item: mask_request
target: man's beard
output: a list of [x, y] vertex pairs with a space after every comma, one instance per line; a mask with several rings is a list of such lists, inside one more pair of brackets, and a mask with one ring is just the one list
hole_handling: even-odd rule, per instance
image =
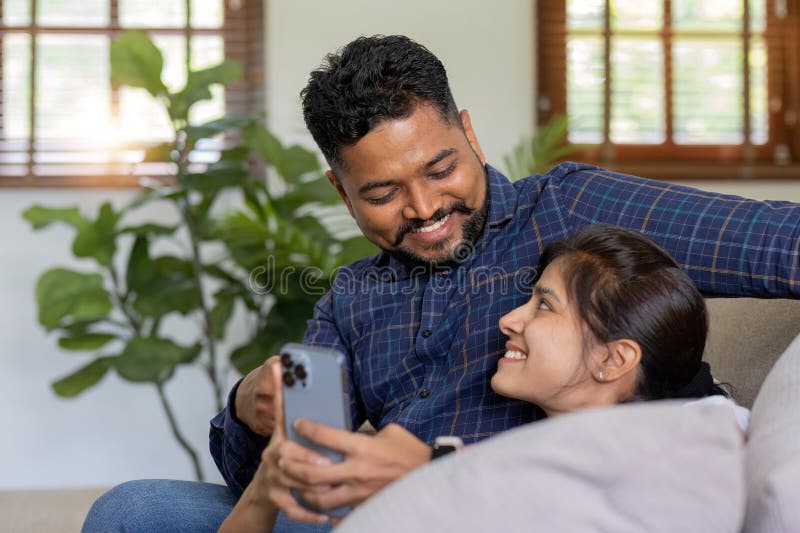
[[[408, 249], [400, 246], [389, 252], [407, 267], [412, 269], [421, 267], [427, 270], [439, 268], [452, 268], [468, 259], [474, 249], [475, 244], [482, 233], [487, 217], [490, 203], [488, 182], [488, 178], [486, 184], [485, 198], [482, 206], [478, 209], [468, 207], [462, 200], [447, 207], [436, 211], [429, 220], [437, 221], [454, 212], [460, 212], [469, 216], [462, 226], [463, 238], [454, 247], [449, 239], [445, 239], [432, 245], [432, 250], [445, 252], [440, 257], [432, 258], [423, 257]], [[405, 234], [423, 226], [425, 222], [420, 220], [406, 224], [398, 230], [397, 244], [401, 242]]]

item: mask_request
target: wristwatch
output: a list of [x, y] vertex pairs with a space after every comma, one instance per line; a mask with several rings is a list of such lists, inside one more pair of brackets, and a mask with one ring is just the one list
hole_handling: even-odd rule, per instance
[[431, 460], [434, 460], [448, 454], [462, 449], [464, 446], [462, 439], [456, 436], [440, 436], [435, 439], [432, 449]]

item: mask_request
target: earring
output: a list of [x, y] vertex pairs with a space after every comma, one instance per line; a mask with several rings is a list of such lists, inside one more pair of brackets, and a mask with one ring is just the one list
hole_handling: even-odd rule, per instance
[[602, 370], [600, 370], [597, 375], [598, 380], [603, 381], [604, 377], [604, 374]]

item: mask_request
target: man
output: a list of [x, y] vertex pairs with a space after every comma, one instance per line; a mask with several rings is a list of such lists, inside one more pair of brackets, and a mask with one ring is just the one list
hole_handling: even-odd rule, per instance
[[[346, 461], [337, 465], [318, 464], [320, 458], [296, 444], [284, 441], [279, 430], [264, 454], [259, 488], [288, 518], [313, 523], [324, 519], [297, 504], [289, 489], [300, 489], [305, 499], [323, 509], [359, 504], [390, 482], [431, 459], [431, 446], [439, 436], [457, 436], [470, 443], [538, 418], [525, 404], [494, 395], [488, 383], [506, 343], [498, 328], [499, 317], [528, 299], [539, 255], [548, 241], [565, 237], [584, 224], [604, 222], [642, 231], [671, 252], [705, 294], [800, 297], [800, 205], [758, 202], [644, 180], [578, 164], [562, 164], [546, 174], [512, 183], [486, 163], [467, 111], [457, 111], [443, 65], [427, 49], [402, 36], [357, 38], [313, 73], [302, 95], [305, 121], [331, 168], [327, 174], [363, 233], [384, 252], [340, 269], [331, 291], [318, 301], [303, 342], [337, 349], [347, 355], [354, 428], [367, 419], [379, 431], [374, 436], [345, 432], [304, 421], [296, 429], [318, 443], [343, 451]], [[270, 360], [246, 376], [231, 392], [227, 408], [212, 420], [210, 449], [233, 493], [239, 495], [253, 478], [274, 428], [274, 393]]]

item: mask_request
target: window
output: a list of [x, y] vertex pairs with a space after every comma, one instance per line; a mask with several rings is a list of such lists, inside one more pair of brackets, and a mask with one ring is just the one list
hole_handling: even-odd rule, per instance
[[171, 90], [185, 83], [185, 67], [200, 68], [219, 62], [224, 56], [242, 63], [245, 78], [214, 94], [213, 100], [199, 103], [193, 108], [192, 122], [205, 122], [229, 112], [258, 112], [263, 110], [262, 72], [263, 16], [261, 0], [1, 0], [0, 21], [0, 186], [102, 186], [135, 184], [139, 175], [157, 176], [165, 173], [164, 164], [140, 164], [145, 148], [170, 139], [171, 130], [164, 114], [143, 90], [110, 87], [109, 49], [111, 40], [122, 31], [129, 29], [145, 30], [164, 54], [163, 80]]
[[655, 177], [714, 177], [797, 176], [799, 171], [790, 164], [800, 159], [797, 125], [798, 95], [798, 25], [800, 6], [787, 0], [557, 0], [538, 3], [538, 107], [540, 123], [556, 113], [567, 113], [570, 143], [586, 146], [575, 158], [612, 168]]

